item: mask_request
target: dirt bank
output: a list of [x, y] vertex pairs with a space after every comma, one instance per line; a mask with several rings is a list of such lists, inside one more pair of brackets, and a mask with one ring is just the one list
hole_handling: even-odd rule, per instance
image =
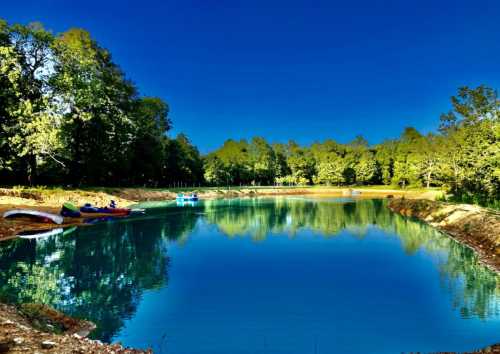
[[46, 306], [33, 304], [27, 304], [17, 307], [0, 303], [0, 353], [36, 353], [79, 354], [102, 353], [129, 354], [152, 353], [148, 351], [125, 348], [119, 344], [104, 344], [98, 341], [85, 338], [89, 331], [96, 327], [88, 321], [76, 320]]
[[[408, 190], [408, 191], [389, 189], [347, 188], [325, 187], [264, 187], [248, 188], [232, 187], [219, 189], [211, 188], [203, 188], [199, 190], [193, 190], [203, 199], [249, 197], [267, 196], [290, 195], [345, 196], [350, 194], [353, 190], [359, 192], [358, 197], [373, 198], [383, 198], [389, 196], [411, 198], [420, 198], [435, 199], [440, 192], [433, 190], [426, 191], [418, 190]], [[121, 188], [108, 193], [127, 200], [136, 202], [145, 201], [174, 200], [176, 196], [180, 191], [156, 190], [136, 188]], [[188, 193], [191, 191], [186, 191], [183, 193]]]
[[403, 215], [417, 218], [448, 234], [455, 239], [475, 250], [481, 261], [494, 270], [500, 273], [500, 212], [493, 210], [473, 205], [461, 204], [455, 204], [426, 200], [393, 199], [389, 204], [390, 209]]
[[[174, 191], [159, 189], [137, 188], [112, 188], [89, 190], [70, 189], [11, 188], [0, 188], [0, 204], [53, 207], [58, 208], [66, 201], [78, 205], [89, 203], [99, 206], [108, 205], [110, 200], [114, 200], [121, 206], [126, 206], [136, 202], [151, 201], [174, 200], [176, 196], [181, 190]], [[201, 188], [197, 190], [188, 190], [183, 193], [197, 192], [200, 198], [205, 199], [236, 197], [275, 196], [276, 195], [324, 195], [345, 196], [354, 190], [359, 192], [358, 196], [367, 198], [392, 196], [397, 197], [434, 199], [441, 192], [434, 190], [406, 190], [357, 188], [315, 187], [266, 187], [246, 188], [232, 187], [228, 188]]]

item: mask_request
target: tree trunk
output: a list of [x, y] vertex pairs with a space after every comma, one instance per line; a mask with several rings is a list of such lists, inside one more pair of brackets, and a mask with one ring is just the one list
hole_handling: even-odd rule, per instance
[[31, 154], [28, 157], [28, 167], [27, 176], [28, 184], [32, 187], [35, 182], [37, 171], [36, 156]]

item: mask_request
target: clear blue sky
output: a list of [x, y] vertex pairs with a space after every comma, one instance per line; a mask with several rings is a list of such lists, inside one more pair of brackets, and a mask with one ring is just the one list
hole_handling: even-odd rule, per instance
[[170, 104], [175, 133], [182, 131], [204, 152], [217, 147], [227, 138], [248, 138], [257, 134], [273, 142], [293, 139], [302, 144], [329, 138], [346, 143], [361, 133], [371, 143], [398, 136], [404, 127], [411, 125], [424, 132], [436, 130], [440, 113], [449, 109], [449, 98], [459, 86], [485, 84], [496, 88], [500, 87], [500, 1], [424, 0], [379, 1], [375, 0], [343, 1], [260, 1], [161, 0], [122, 1], [90, 0], [77, 2], [60, 0], [14, 1], [2, 1], [0, 15], [10, 23], [40, 21], [57, 34], [73, 26], [87, 29], [97, 41], [112, 52], [115, 60], [138, 86], [142, 94], [162, 97]]

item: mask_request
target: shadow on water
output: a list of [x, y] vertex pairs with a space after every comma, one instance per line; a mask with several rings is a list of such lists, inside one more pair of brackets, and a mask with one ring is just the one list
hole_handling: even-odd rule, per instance
[[473, 252], [422, 223], [402, 217], [389, 211], [381, 200], [365, 200], [356, 202], [291, 198], [245, 199], [206, 201], [193, 206], [148, 209], [148, 217], [84, 227], [69, 235], [59, 235], [42, 240], [15, 240], [0, 244], [0, 298], [11, 303], [32, 302], [48, 304], [76, 317], [82, 317], [95, 322], [98, 326], [92, 336], [108, 342], [124, 325], [124, 321], [133, 317], [144, 291], [168, 286], [169, 255], [167, 247], [169, 242], [189, 242], [189, 236], [200, 220], [214, 225], [228, 237], [250, 237], [259, 242], [275, 234], [287, 234], [291, 239], [302, 229], [312, 230], [320, 237], [335, 237], [346, 230], [357, 238], [365, 238], [370, 228], [377, 228], [394, 237], [398, 237], [406, 254], [411, 255], [422, 249], [437, 256], [442, 286], [452, 290], [453, 306], [465, 317], [476, 316], [482, 318], [498, 313], [499, 277], [479, 264]]

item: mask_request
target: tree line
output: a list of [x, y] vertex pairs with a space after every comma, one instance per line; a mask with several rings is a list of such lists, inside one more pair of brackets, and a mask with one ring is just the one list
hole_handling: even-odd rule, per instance
[[0, 177], [3, 184], [68, 184], [76, 186], [83, 185], [166, 185], [178, 181], [201, 183], [203, 163], [198, 151], [183, 133], [172, 139], [166, 135], [173, 125], [168, 117], [169, 105], [160, 98], [140, 96], [137, 88], [125, 75], [113, 60], [109, 51], [102, 47], [84, 30], [74, 28], [57, 35], [45, 30], [39, 22], [26, 25], [9, 25], [0, 19]]
[[398, 139], [387, 140], [371, 147], [364, 138], [359, 136], [348, 144], [341, 144], [332, 140], [314, 143], [310, 146], [300, 146], [292, 140], [287, 144], [271, 144], [258, 136], [249, 142], [245, 140], [227, 140], [221, 148], [205, 156], [205, 182], [215, 185], [228, 185], [248, 184], [267, 185], [275, 183], [282, 185], [310, 185], [314, 184], [340, 186], [347, 185], [387, 185], [405, 187], [443, 187], [451, 191], [457, 200], [498, 206], [500, 198], [500, 102], [495, 91], [485, 86], [474, 88], [463, 87], [451, 98], [452, 110], [440, 116], [440, 132], [424, 135], [411, 127], [406, 128]]
[[84, 186], [141, 186], [164, 187], [179, 185], [207, 185], [216, 186], [239, 185], [390, 185], [405, 188], [409, 186], [442, 186], [452, 191], [456, 199], [485, 204], [497, 204], [500, 197], [500, 102], [495, 91], [485, 85], [474, 88], [462, 87], [451, 99], [451, 110], [440, 117], [441, 126], [438, 132], [425, 135], [408, 126], [399, 138], [370, 146], [361, 135], [347, 145], [328, 140], [303, 147], [291, 140], [287, 144], [267, 142], [263, 137], [255, 137], [249, 141], [228, 139], [220, 148], [203, 157], [184, 133], [172, 138], [168, 134], [172, 127], [168, 105], [162, 98], [141, 96], [138, 89], [113, 60], [110, 52], [98, 44], [87, 31], [74, 28], [55, 36], [39, 23], [10, 25], [0, 19], [0, 184], [34, 184]]

